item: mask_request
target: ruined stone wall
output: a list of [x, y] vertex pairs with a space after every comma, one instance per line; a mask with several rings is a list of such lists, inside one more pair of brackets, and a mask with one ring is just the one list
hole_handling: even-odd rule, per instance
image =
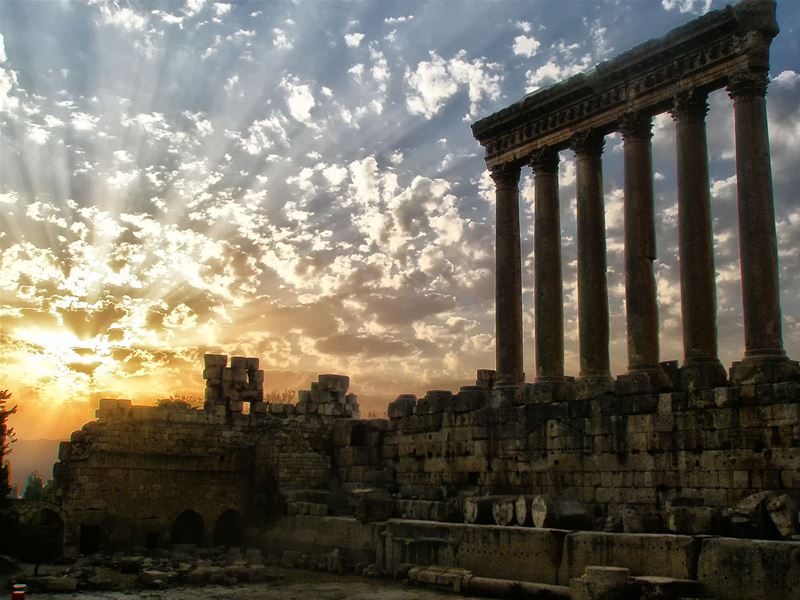
[[75, 553], [85, 541], [88, 527], [95, 529], [99, 545], [118, 548], [143, 548], [154, 544], [160, 547], [174, 542], [172, 532], [179, 515], [190, 509], [202, 519], [203, 545], [217, 544], [215, 528], [222, 514], [232, 510], [244, 534], [265, 520], [284, 511], [282, 503], [295, 490], [328, 489], [331, 472], [331, 443], [334, 419], [317, 415], [299, 414], [283, 405], [270, 411], [249, 415], [130, 405], [130, 401], [102, 400], [97, 421], [88, 423], [60, 447], [59, 461], [54, 468], [55, 498], [66, 524], [64, 547]]
[[438, 519], [443, 515], [460, 518], [458, 509], [438, 507], [436, 502], [469, 494], [544, 494], [570, 496], [596, 508], [595, 517], [619, 514], [624, 507], [664, 514], [666, 507], [674, 504], [726, 509], [750, 494], [766, 490], [798, 496], [800, 492], [800, 381], [752, 386], [734, 386], [702, 391], [623, 396], [607, 395], [588, 400], [558, 399], [537, 394], [529, 385], [519, 405], [491, 406], [505, 400], [478, 386], [466, 386], [457, 394], [441, 391], [430, 392], [422, 399], [403, 395], [389, 406], [389, 424], [363, 423], [371, 433], [359, 436], [364, 446], [356, 448], [347, 445], [346, 435], [337, 435], [337, 464], [343, 481], [361, 481], [368, 472], [374, 486], [388, 480], [401, 498], [416, 500], [418, 505], [399, 509], [409, 517]]

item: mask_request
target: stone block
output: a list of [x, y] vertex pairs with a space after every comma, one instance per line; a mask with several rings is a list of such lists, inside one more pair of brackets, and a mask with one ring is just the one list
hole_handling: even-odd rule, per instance
[[671, 533], [690, 535], [695, 535], [710, 534], [714, 532], [718, 529], [720, 515], [718, 510], [711, 507], [697, 506], [691, 506], [669, 505], [666, 510], [667, 528]]
[[350, 381], [348, 376], [332, 374], [321, 374], [318, 378], [319, 386], [320, 390], [333, 392], [342, 394], [346, 394], [349, 387], [349, 383]]
[[709, 596], [727, 600], [800, 600], [800, 543], [790, 542], [751, 540], [743, 540], [727, 538], [710, 538], [703, 540], [699, 558], [697, 579], [705, 585]]
[[227, 403], [231, 412], [240, 413], [243, 411], [243, 402], [238, 400], [231, 400]]
[[237, 369], [242, 369], [246, 371], [248, 363], [248, 358], [239, 356], [235, 356], [230, 358], [230, 368]]
[[240, 383], [246, 383], [247, 379], [247, 374], [246, 370], [242, 368], [228, 367], [223, 370], [222, 378], [223, 382]]
[[208, 380], [217, 380], [222, 379], [223, 367], [206, 367], [203, 371], [203, 379]]
[[255, 386], [259, 388], [263, 386], [265, 378], [264, 377], [264, 371], [260, 369], [248, 369], [248, 382], [251, 386]]
[[695, 579], [699, 548], [693, 537], [662, 534], [626, 534], [591, 532], [575, 532], [567, 535], [565, 540], [559, 578], [559, 582], [565, 582], [572, 578], [581, 576], [587, 566], [594, 565], [628, 567], [633, 575], [648, 575], [687, 579]]
[[227, 367], [227, 355], [209, 354], [204, 354], [204, 368], [217, 367]]

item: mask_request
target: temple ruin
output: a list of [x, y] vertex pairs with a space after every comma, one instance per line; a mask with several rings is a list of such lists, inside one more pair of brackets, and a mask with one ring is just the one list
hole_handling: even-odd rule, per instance
[[[773, 0], [747, 0], [708, 14], [579, 75], [533, 94], [472, 125], [497, 188], [497, 364], [458, 391], [430, 390], [423, 398], [404, 394], [388, 405], [387, 419], [361, 419], [347, 376], [323, 375], [292, 404], [266, 404], [258, 358], [205, 355], [206, 404], [204, 410], [133, 406], [126, 400], [102, 400], [96, 417], [61, 446], [53, 496], [34, 508], [63, 529], [63, 552], [73, 555], [115, 551], [134, 555], [174, 548], [199, 556], [211, 546], [247, 546], [284, 565], [393, 576], [456, 591], [584, 600], [604, 598], [713, 598], [717, 600], [800, 600], [800, 368], [783, 351], [765, 98], [770, 40], [778, 33]], [[707, 93], [725, 86], [732, 99], [735, 123], [745, 340], [744, 357], [726, 372], [717, 355], [715, 282], [705, 124]], [[677, 131], [679, 226], [684, 362], [661, 361], [653, 259], [655, 252], [651, 144], [652, 116], [669, 110]], [[614, 379], [610, 371], [602, 168], [603, 135], [621, 131], [624, 147], [625, 270], [629, 371]], [[578, 279], [580, 371], [574, 379], [565, 374], [557, 153], [569, 147], [577, 157]], [[535, 179], [535, 380], [524, 382], [518, 183], [522, 166], [530, 165]]]

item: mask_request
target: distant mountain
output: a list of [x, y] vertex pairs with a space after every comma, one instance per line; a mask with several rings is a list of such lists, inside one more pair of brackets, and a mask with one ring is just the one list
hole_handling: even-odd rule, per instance
[[45, 482], [52, 478], [52, 468], [58, 457], [58, 448], [61, 440], [35, 439], [36, 440], [18, 439], [11, 447], [11, 452], [7, 457], [11, 465], [11, 487], [17, 486], [21, 494], [24, 489], [25, 482], [29, 474], [36, 470]]

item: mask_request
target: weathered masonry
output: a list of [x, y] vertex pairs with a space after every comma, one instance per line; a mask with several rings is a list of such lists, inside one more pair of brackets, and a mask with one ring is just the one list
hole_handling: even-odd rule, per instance
[[[746, 0], [709, 14], [597, 66], [594, 70], [528, 95], [516, 103], [473, 124], [473, 134], [485, 148], [485, 160], [496, 185], [496, 306], [498, 383], [517, 389], [523, 378], [518, 182], [522, 165], [532, 167], [535, 185], [534, 296], [535, 316], [535, 381], [558, 392], [565, 382], [557, 152], [570, 148], [576, 155], [579, 346], [580, 366], [578, 396], [593, 397], [615, 388], [609, 367], [609, 330], [602, 172], [603, 136], [620, 131], [624, 146], [624, 225], [628, 372], [616, 381], [617, 393], [647, 393], [669, 389], [707, 389], [727, 384], [726, 372], [717, 356], [716, 297], [705, 121], [708, 93], [725, 86], [734, 104], [741, 274], [745, 338], [745, 356], [729, 370], [733, 384], [776, 383], [798, 375], [798, 363], [787, 358], [782, 340], [775, 224], [765, 98], [768, 81], [769, 45], [778, 32], [774, 0]], [[653, 266], [655, 247], [651, 145], [652, 116], [669, 110], [676, 127], [680, 265], [684, 360], [683, 367], [669, 376], [660, 365], [656, 288]]]

